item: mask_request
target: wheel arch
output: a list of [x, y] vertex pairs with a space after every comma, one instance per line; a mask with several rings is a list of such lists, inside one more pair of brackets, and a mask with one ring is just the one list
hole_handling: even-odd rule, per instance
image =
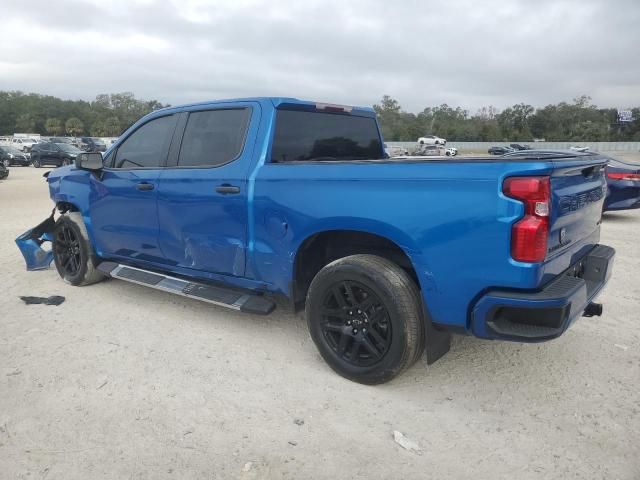
[[402, 233], [385, 225], [385, 233], [381, 232], [379, 228], [367, 228], [359, 227], [318, 229], [309, 233], [297, 243], [297, 247], [294, 252], [291, 284], [290, 289], [290, 298], [296, 309], [303, 307], [308, 289], [315, 275], [327, 264], [339, 258], [357, 254], [373, 254], [391, 260], [406, 271], [420, 289], [422, 283], [417, 268], [416, 257], [422, 257], [411, 241]]

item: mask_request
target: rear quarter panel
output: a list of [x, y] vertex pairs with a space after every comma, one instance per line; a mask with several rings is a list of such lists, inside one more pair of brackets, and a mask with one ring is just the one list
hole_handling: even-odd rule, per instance
[[305, 239], [319, 232], [330, 230], [356, 230], [377, 234], [395, 242], [410, 258], [416, 270], [424, 298], [433, 320], [439, 323], [467, 327], [468, 309], [474, 298], [489, 287], [509, 285], [518, 288], [534, 288], [541, 283], [541, 265], [519, 264], [510, 259], [510, 225], [522, 215], [522, 204], [501, 195], [503, 178], [510, 175], [543, 174], [550, 172], [549, 163], [482, 161], [458, 162], [433, 160], [425, 162], [365, 162], [264, 164], [256, 176], [254, 191], [255, 227], [252, 262], [248, 269], [257, 279], [272, 280], [274, 289], [284, 293], [288, 291], [297, 250]]

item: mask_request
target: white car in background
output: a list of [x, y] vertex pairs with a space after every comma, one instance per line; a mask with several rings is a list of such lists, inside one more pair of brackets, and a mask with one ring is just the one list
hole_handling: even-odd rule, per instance
[[417, 142], [420, 145], [446, 145], [447, 142], [446, 139], [441, 138], [434, 135], [425, 135], [427, 136], [420, 137]]
[[38, 143], [36, 139], [31, 138], [27, 138], [19, 137], [17, 138], [13, 137], [11, 145], [13, 146], [22, 152], [29, 153], [31, 149], [34, 144]]
[[408, 156], [409, 154], [408, 150], [400, 146], [389, 145], [385, 143], [384, 146], [385, 151], [387, 155], [391, 158], [396, 157]]

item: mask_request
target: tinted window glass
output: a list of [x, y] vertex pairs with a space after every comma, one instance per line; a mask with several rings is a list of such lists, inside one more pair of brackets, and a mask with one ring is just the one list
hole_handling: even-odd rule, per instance
[[178, 163], [179, 166], [218, 166], [229, 162], [238, 157], [242, 150], [250, 114], [250, 109], [231, 109], [227, 110], [215, 110], [190, 113], [182, 142]]
[[340, 114], [300, 111], [280, 110], [277, 114], [277, 123], [272, 152], [272, 161], [278, 162], [285, 161], [297, 161], [312, 160], [323, 161], [371, 159], [382, 159], [384, 155], [375, 120], [369, 117], [363, 117]]
[[145, 124], [139, 128], [122, 143], [116, 154], [115, 163], [114, 168], [121, 168], [158, 167], [164, 164], [176, 121], [176, 117], [173, 115], [155, 119]]

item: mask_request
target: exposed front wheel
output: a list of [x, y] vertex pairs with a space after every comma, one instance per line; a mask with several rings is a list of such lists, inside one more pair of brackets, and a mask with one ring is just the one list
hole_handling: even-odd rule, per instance
[[414, 363], [422, 353], [424, 340], [423, 327], [423, 317], [418, 288], [405, 271], [389, 260], [373, 255], [353, 255], [335, 261], [324, 267], [313, 280], [308, 292], [306, 306], [306, 317], [311, 336], [324, 359], [337, 373], [351, 380], [366, 384], [377, 384], [389, 381]]
[[98, 261], [89, 239], [81, 214], [77, 212], [70, 212], [61, 216], [56, 223], [53, 234], [53, 250], [55, 266], [62, 279], [74, 286], [81, 286], [95, 283], [105, 278], [96, 268]]

